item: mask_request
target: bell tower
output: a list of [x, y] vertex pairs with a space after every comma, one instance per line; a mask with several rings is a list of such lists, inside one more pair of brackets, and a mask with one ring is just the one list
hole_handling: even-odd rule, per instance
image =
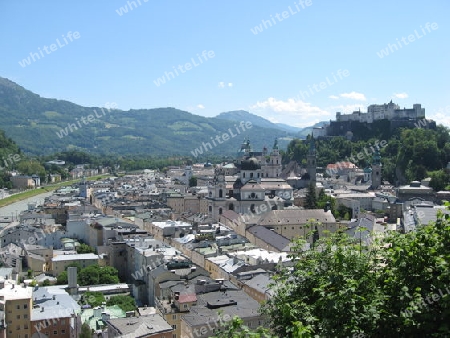
[[310, 180], [310, 182], [316, 183], [316, 152], [315, 141], [312, 135], [311, 138], [309, 142], [309, 151], [307, 157], [307, 172], [309, 176]]

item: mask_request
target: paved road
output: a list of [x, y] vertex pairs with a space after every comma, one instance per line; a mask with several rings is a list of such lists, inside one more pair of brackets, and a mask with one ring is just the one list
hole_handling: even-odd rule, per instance
[[45, 192], [45, 193], [20, 201], [14, 203], [7, 206], [3, 207], [0, 208], [0, 217], [10, 217], [13, 215], [14, 219], [16, 218], [16, 214], [19, 214], [20, 212], [28, 209], [28, 203], [32, 203], [35, 202], [38, 204], [42, 204], [44, 200], [45, 197], [51, 196], [53, 192]]

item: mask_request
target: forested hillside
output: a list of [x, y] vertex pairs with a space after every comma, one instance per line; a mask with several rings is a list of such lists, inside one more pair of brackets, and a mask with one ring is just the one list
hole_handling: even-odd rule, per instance
[[259, 127], [255, 125], [238, 133], [239, 122], [225, 120], [217, 118], [208, 118], [173, 108], [138, 109], [126, 111], [114, 108], [114, 103], [109, 103], [110, 109], [95, 107], [84, 107], [67, 101], [44, 98], [27, 90], [11, 81], [0, 77], [0, 118], [6, 135], [16, 141], [24, 152], [35, 155], [45, 155], [68, 150], [81, 150], [104, 155], [112, 154], [127, 155], [134, 154], [158, 156], [177, 155], [189, 155], [203, 144], [227, 132], [229, 139], [225, 142], [212, 144], [212, 148], [198, 155], [205, 158], [212, 154], [235, 155], [244, 139], [248, 136], [256, 150], [261, 150], [263, 146], [270, 146], [275, 138], [288, 136], [287, 132], [279, 129]]
[[[335, 163], [343, 161], [350, 161], [363, 168], [371, 164], [373, 152], [370, 147], [385, 141], [384, 146], [380, 147], [383, 167], [383, 178], [393, 183], [404, 183], [414, 180], [420, 180], [428, 176], [435, 177], [434, 183], [438, 184], [437, 188], [444, 189], [443, 181], [448, 182], [448, 178], [443, 170], [450, 160], [450, 140], [449, 129], [439, 124], [435, 130], [418, 128], [398, 130], [388, 138], [372, 138], [366, 141], [353, 142], [341, 137], [315, 140], [317, 152], [317, 165], [324, 167], [330, 163]], [[306, 158], [309, 148], [309, 141], [295, 139], [289, 144], [284, 157], [284, 163], [295, 160], [305, 164]], [[359, 152], [363, 155], [358, 157]]]

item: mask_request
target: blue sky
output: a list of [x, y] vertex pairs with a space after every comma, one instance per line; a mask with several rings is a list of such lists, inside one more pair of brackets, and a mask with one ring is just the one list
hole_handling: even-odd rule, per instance
[[[75, 1], [0, 1], [0, 76], [8, 78], [42, 96], [68, 100], [84, 106], [102, 106], [115, 102], [120, 109], [166, 107], [174, 107], [204, 116], [214, 116], [225, 111], [243, 109], [277, 122], [298, 126], [307, 126], [322, 120], [334, 119], [336, 111], [349, 112], [359, 108], [365, 111], [368, 105], [392, 100], [402, 107], [412, 107], [412, 103], [422, 103], [428, 116], [450, 127], [450, 32], [448, 18], [450, 3], [446, 0], [416, 1], [364, 1], [358, 0], [336, 1], [331, 0], [225, 1], [171, 1], [141, 0]], [[28, 58], [29, 64], [22, 62]]]

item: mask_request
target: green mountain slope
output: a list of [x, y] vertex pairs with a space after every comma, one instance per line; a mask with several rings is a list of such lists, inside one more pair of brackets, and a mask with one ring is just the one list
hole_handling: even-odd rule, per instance
[[[122, 155], [135, 154], [158, 155], [189, 155], [204, 142], [211, 142], [212, 148], [208, 153], [227, 155], [235, 155], [245, 137], [249, 137], [255, 150], [261, 150], [263, 146], [271, 147], [274, 138], [288, 136], [286, 132], [272, 128], [265, 128], [255, 125], [238, 135], [236, 129], [238, 123], [217, 118], [206, 118], [173, 108], [164, 108], [132, 110], [126, 111], [101, 109], [97, 107], [83, 107], [68, 101], [44, 98], [27, 90], [11, 81], [0, 77], [0, 111], [1, 129], [20, 146], [24, 152], [36, 155], [41, 155], [73, 149], [77, 149], [99, 154], [118, 154]], [[210, 140], [225, 133], [229, 134], [229, 140], [215, 145]]]

